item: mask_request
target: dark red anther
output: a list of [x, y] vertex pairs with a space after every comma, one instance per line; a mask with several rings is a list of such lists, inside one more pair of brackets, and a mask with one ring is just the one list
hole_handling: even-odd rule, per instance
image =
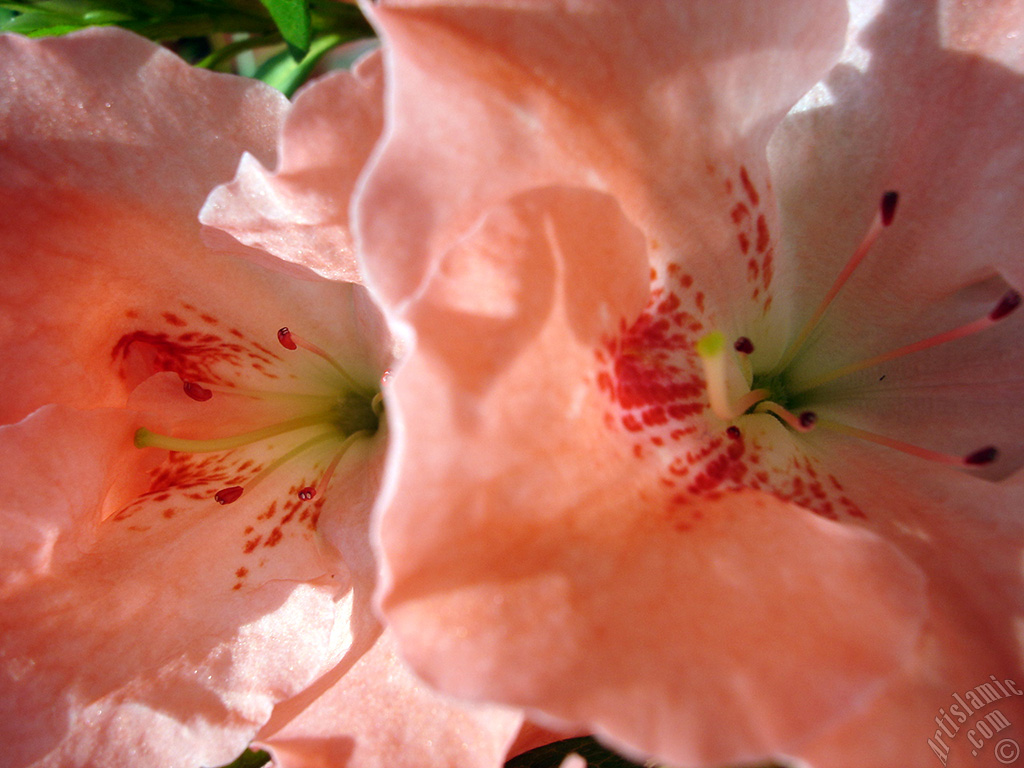
[[299, 489], [298, 496], [300, 500], [306, 501], [310, 500], [315, 497], [316, 493], [315, 487], [309, 486]]
[[735, 440], [740, 439], [742, 435], [741, 431], [738, 427], [734, 426], [727, 427], [726, 433], [728, 437]]
[[282, 346], [290, 350], [294, 350], [297, 349], [297, 345], [293, 339], [290, 330], [286, 327], [281, 327], [277, 333], [278, 339]]
[[1000, 301], [990, 314], [989, 319], [995, 321], [1003, 318], [1015, 310], [1021, 304], [1021, 294], [1014, 290], [1009, 290], [1000, 300]]
[[223, 505], [234, 503], [242, 495], [244, 490], [242, 486], [232, 486], [219, 490], [214, 496], [214, 500]]
[[739, 337], [734, 343], [734, 349], [739, 353], [747, 355], [752, 354], [754, 350], [754, 346], [750, 339], [746, 337]]
[[964, 458], [964, 464], [971, 466], [978, 466], [990, 464], [996, 460], [998, 456], [998, 449], [992, 445], [978, 450], [970, 454]]
[[799, 415], [799, 422], [802, 428], [809, 429], [817, 422], [817, 417], [815, 413], [811, 411], [805, 411]]
[[213, 395], [212, 391], [194, 382], [187, 381], [183, 381], [183, 387], [185, 394], [194, 400], [201, 402], [209, 401]]
[[893, 221], [895, 214], [899, 197], [898, 191], [888, 191], [883, 194], [880, 205], [880, 212], [883, 226], [889, 226]]

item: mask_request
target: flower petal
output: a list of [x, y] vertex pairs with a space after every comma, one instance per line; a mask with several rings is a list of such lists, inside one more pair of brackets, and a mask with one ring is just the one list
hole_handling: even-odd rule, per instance
[[[829, 286], [864, 234], [883, 192], [893, 189], [901, 194], [896, 216], [824, 318], [819, 336], [834, 354], [853, 362], [888, 350], [871, 347], [884, 337], [895, 346], [943, 331], [939, 307], [967, 287], [998, 275], [1017, 288], [1024, 286], [1024, 266], [1017, 243], [1024, 239], [1024, 193], [1018, 180], [1024, 172], [1024, 144], [1016, 117], [1024, 111], [1024, 45], [1019, 34], [1024, 8], [1019, 2], [991, 2], [983, 13], [954, 4], [888, 0], [875, 13], [859, 14], [844, 60], [826, 79], [812, 108], [796, 112], [782, 123], [770, 146], [773, 183], [782, 217], [781, 261], [791, 262], [800, 279], [793, 287], [799, 322], [813, 311], [823, 292], [807, 286]], [[872, 333], [864, 333], [865, 322], [871, 322]]]
[[[382, 319], [363, 287], [324, 281], [294, 281], [203, 246], [196, 216], [207, 191], [230, 177], [244, 148], [269, 165], [285, 101], [261, 84], [195, 71], [164, 50], [121, 31], [93, 31], [45, 42], [0, 37], [0, 68], [11, 87], [0, 98], [0, 200], [6, 209], [0, 244], [5, 279], [0, 286], [2, 352], [18, 365], [3, 366], [2, 454], [17, 456], [0, 477], [9, 554], [0, 611], [0, 736], [9, 764], [128, 766], [143, 762], [185, 768], [229, 762], [247, 744], [278, 701], [291, 697], [335, 665], [373, 618], [364, 610], [354, 619], [353, 576], [316, 528], [320, 516], [344, 518], [350, 505], [363, 515], [373, 474], [352, 500], [339, 493], [301, 501], [296, 490], [318, 480], [333, 456], [313, 454], [296, 469], [288, 463], [251, 485], [230, 508], [215, 503], [213, 491], [288, 456], [308, 436], [297, 430], [227, 452], [196, 455], [133, 447], [133, 428], [192, 429], [195, 439], [264, 426], [281, 403], [294, 403], [340, 381], [332, 365], [304, 350], [285, 350], [274, 338], [285, 324], [342, 359], [354, 380], [376, 384], [394, 352]], [[211, 402], [194, 402], [182, 390], [182, 381], [212, 392]], [[128, 403], [144, 412], [71, 409], [123, 408]]]
[[489, 214], [439, 267], [427, 287], [398, 318], [416, 328], [418, 346], [395, 376], [395, 403], [405, 433], [400, 465], [380, 527], [385, 556], [384, 609], [414, 667], [432, 683], [456, 695], [509, 702], [589, 725], [626, 747], [673, 762], [727, 762], [756, 758], [795, 745], [863, 705], [912, 650], [923, 607], [921, 578], [914, 565], [875, 535], [830, 523], [766, 494], [750, 491], [684, 499], [658, 481], [666, 470], [653, 455], [635, 453], [635, 437], [609, 418], [609, 403], [597, 385], [600, 342], [643, 302], [646, 276], [641, 239], [607, 197], [596, 193], [555, 189], [528, 194]]
[[[253, 157], [245, 156], [233, 181], [213, 191], [201, 214], [202, 223], [226, 232], [241, 243], [279, 256], [275, 268], [294, 263], [296, 274], [316, 274], [335, 280], [355, 281], [360, 277], [352, 244], [348, 218], [349, 201], [358, 176], [381, 132], [383, 76], [380, 54], [374, 53], [363, 59], [351, 72], [338, 72], [322, 78], [300, 92], [286, 122], [280, 143], [280, 165], [271, 173]], [[257, 256], [261, 251], [246, 250], [246, 255]]]
[[[212, 187], [230, 177], [243, 150], [252, 152], [265, 162], [273, 161], [275, 139], [287, 102], [280, 94], [258, 82], [195, 69], [167, 50], [128, 32], [114, 28], [95, 28], [57, 38], [26, 39], [11, 35], [3, 36], [0, 69], [5, 85], [0, 116], [4, 186], [39, 195], [56, 189], [88, 191], [100, 195], [113, 193], [140, 201], [196, 228], [194, 217]], [[177, 105], [174, 111], [166, 109], [169, 102]]]
[[368, 653], [334, 686], [282, 729], [258, 736], [258, 743], [272, 753], [276, 765], [286, 768], [413, 768], [496, 768], [502, 764], [523, 718], [513, 710], [493, 706], [459, 703], [430, 690], [408, 670], [396, 654], [393, 640], [386, 631]]
[[[0, 656], [3, 660], [0, 728], [7, 764], [129, 765], [142, 753], [153, 763], [181, 767], [228, 762], [247, 743], [276, 700], [294, 694], [330, 661], [332, 628], [344, 618], [345, 572], [325, 569], [310, 532], [281, 535], [270, 561], [267, 548], [248, 547], [243, 528], [258, 522], [213, 503], [149, 494], [123, 512], [101, 520], [96, 500], [118, 476], [95, 468], [97, 462], [118, 460], [130, 446], [123, 412], [80, 413], [56, 407], [44, 409], [22, 423], [2, 428], [3, 453], [14, 457], [16, 474], [3, 473], [5, 529], [37, 533], [14, 538], [15, 561], [22, 564], [0, 600]], [[69, 437], [76, 457], [52, 450]]]
[[[1021, 680], [1021, 649], [1000, 647], [996, 639], [1015, 629], [1019, 637], [1020, 625], [997, 629], [986, 620], [980, 620], [972, 605], [978, 597], [988, 600], [987, 587], [951, 585], [948, 579], [932, 580], [928, 620], [914, 662], [866, 709], [804, 750], [802, 756], [811, 764], [825, 768], [848, 765], [850, 755], [855, 753], [859, 764], [866, 766], [900, 765], [909, 768], [925, 768], [939, 764], [1013, 765], [1020, 748], [1019, 723], [1024, 721], [1024, 684]], [[992, 596], [1005, 602], [1007, 582], [992, 582]], [[995, 555], [1005, 548], [992, 541], [987, 552]], [[1013, 598], [1019, 603], [1019, 577], [1016, 573], [1017, 595]], [[1007, 729], [1007, 722], [1017, 728]]]
[[[93, 30], [58, 39], [28, 40], [11, 36], [0, 37], [0, 75], [8, 84], [0, 101], [0, 200], [6, 215], [0, 231], [0, 261], [5, 279], [0, 284], [0, 328], [5, 358], [20, 361], [0, 371], [4, 395], [0, 421], [15, 422], [48, 401], [88, 407], [122, 406], [126, 389], [138, 381], [111, 377], [112, 348], [119, 338], [143, 329], [159, 335], [195, 333], [195, 344], [206, 332], [229, 333], [194, 308], [200, 305], [232, 306], [242, 292], [261, 281], [202, 247], [195, 216], [208, 190], [231, 175], [244, 146], [269, 158], [273, 153], [272, 136], [285, 103], [261, 85], [196, 71], [162, 48], [120, 30]], [[264, 297], [272, 295], [270, 280], [263, 278]]]
[[[360, 201], [356, 227], [367, 254], [368, 275], [389, 302], [411, 295], [439, 258], [485, 210], [526, 188], [558, 183], [590, 186], [613, 192], [636, 224], [663, 223], [699, 242], [705, 204], [700, 191], [725, 180], [708, 178], [721, 160], [738, 165], [749, 156], [757, 157], [776, 121], [833, 60], [841, 44], [845, 9], [841, 3], [807, 3], [647, 2], [642, 6], [609, 0], [584, 3], [557, 2], [490, 3], [392, 2], [374, 6], [372, 14], [387, 42], [390, 103], [402, 105], [388, 115], [388, 132]], [[679, 221], [682, 200], [696, 203], [693, 215]]]

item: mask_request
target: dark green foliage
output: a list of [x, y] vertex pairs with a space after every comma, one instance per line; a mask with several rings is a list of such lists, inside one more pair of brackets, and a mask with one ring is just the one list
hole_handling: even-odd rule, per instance
[[[120, 26], [168, 46], [197, 66], [232, 71], [264, 80], [289, 95], [308, 77], [316, 64], [325, 53], [342, 43], [374, 36], [374, 32], [356, 5], [332, 0], [0, 0], [0, 32], [14, 32], [32, 37], [55, 36], [94, 26]], [[261, 66], [250, 58], [244, 64], [239, 57], [260, 50]], [[283, 56], [275, 55], [275, 48], [281, 50]], [[196, 41], [206, 40], [205, 46]]]

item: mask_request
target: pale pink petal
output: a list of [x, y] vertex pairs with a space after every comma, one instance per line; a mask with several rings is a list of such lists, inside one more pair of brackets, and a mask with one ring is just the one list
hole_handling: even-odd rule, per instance
[[155, 334], [228, 333], [229, 326], [214, 327], [195, 306], [251, 302], [253, 289], [272, 297], [272, 281], [209, 253], [200, 243], [196, 214], [209, 189], [231, 176], [244, 147], [269, 160], [273, 155], [273, 133], [282, 118], [283, 100], [259, 84], [196, 71], [167, 51], [121, 30], [94, 30], [58, 39], [28, 40], [11, 36], [0, 37], [0, 78], [6, 83], [0, 105], [0, 198], [6, 223], [0, 230], [0, 331], [5, 359], [19, 361], [0, 370], [2, 422], [17, 421], [44, 403], [57, 401], [89, 407], [122, 405], [128, 382], [109, 375], [120, 360], [111, 356], [117, 340], [143, 328]]
[[[950, 2], [920, 3], [893, 0], [878, 4], [878, 13], [858, 16], [844, 62], [826, 78], [820, 107], [796, 113], [783, 122], [770, 147], [772, 178], [782, 217], [781, 259], [800, 275], [795, 290], [828, 285], [863, 236], [883, 191], [896, 189], [901, 195], [896, 217], [827, 316], [820, 337], [837, 354], [854, 361], [887, 350], [874, 347], [880, 337], [895, 345], [940, 332], [956, 292], [999, 274], [1017, 288], [1024, 286], [1024, 265], [1018, 245], [1024, 237], [1024, 189], [1019, 182], [1024, 170], [1024, 147], [1017, 117], [1024, 111], [1024, 39], [1020, 35], [1024, 6], [1019, 2], [993, 2], [982, 8]], [[816, 302], [806, 292], [796, 320], [811, 314]], [[862, 333], [869, 322], [873, 333]]]
[[[844, 62], [826, 81], [829, 98], [784, 120], [770, 147], [774, 187], [782, 213], [781, 261], [789, 263], [800, 315], [809, 314], [865, 232], [884, 189], [901, 193], [896, 217], [830, 309], [806, 352], [793, 364], [793, 379], [798, 382], [985, 317], [1011, 287], [1024, 285], [1017, 239], [1024, 236], [1019, 211], [1024, 204], [1019, 178], [1024, 169], [1024, 142], [1012, 116], [1024, 107], [1024, 80], [1021, 76], [1020, 3], [996, 3], [968, 12], [956, 4], [877, 3], [877, 13], [857, 12]], [[859, 441], [819, 432], [805, 438], [832, 473], [841, 476], [848, 496], [871, 500], [866, 523], [910, 552], [935, 581], [960, 580], [963, 593], [999, 596], [991, 601], [974, 598], [973, 610], [993, 624], [988, 634], [994, 645], [1014, 632], [999, 624], [1005, 613], [1022, 610], [1015, 596], [1022, 581], [1014, 555], [1024, 540], [1016, 511], [1024, 498], [1018, 483], [994, 489], [971, 473], [944, 468]], [[970, 337], [898, 359], [835, 381], [810, 404], [821, 416], [953, 456], [995, 445], [1001, 453], [988, 475], [1003, 478], [1024, 464], [1022, 351], [1019, 342], [1024, 320], [1017, 312], [996, 326]]]
[[[7, 563], [0, 606], [0, 737], [6, 766], [212, 766], [233, 760], [282, 699], [290, 698], [336, 664], [375, 621], [364, 609], [369, 588], [366, 516], [376, 472], [360, 473], [359, 464], [384, 452], [385, 430], [344, 456], [337, 475], [351, 484], [303, 501], [297, 490], [320, 481], [336, 454], [329, 446], [303, 452], [263, 478], [258, 471], [306, 443], [310, 431], [294, 430], [226, 452], [191, 453], [133, 446], [132, 433], [141, 426], [176, 437], [206, 439], [262, 428], [309, 407], [309, 395], [337, 395], [342, 373], [306, 349], [288, 350], [278, 343], [278, 329], [286, 325], [343, 362], [354, 385], [375, 389], [394, 351], [386, 327], [364, 288], [350, 284], [292, 280], [203, 246], [196, 214], [208, 190], [230, 177], [244, 148], [269, 165], [285, 102], [263, 85], [194, 70], [161, 48], [121, 31], [95, 31], [51, 41], [0, 37], [0, 68], [9, 87], [0, 98], [0, 199], [4, 207], [0, 332], [5, 356], [1, 438], [7, 469], [1, 476]], [[318, 529], [319, 520], [345, 519], [352, 511], [351, 529], [332, 546]], [[224, 507], [213, 498], [218, 488], [245, 483], [242, 499]], [[211, 388], [209, 402], [191, 400], [182, 384]], [[350, 574], [337, 549], [358, 553]]]
[[255, 157], [245, 156], [234, 181], [213, 191], [200, 216], [203, 223], [227, 233], [239, 242], [256, 249], [245, 254], [253, 257], [264, 251], [281, 258], [276, 267], [295, 265], [296, 274], [316, 274], [332, 279], [353, 281], [359, 277], [349, 226], [348, 209], [355, 182], [381, 132], [383, 75], [380, 54], [371, 54], [349, 72], [334, 73], [319, 80], [298, 94], [280, 139], [280, 160], [277, 169], [270, 173]]
[[[11, 471], [2, 476], [5, 528], [18, 534], [4, 543], [15, 566], [0, 602], [0, 656], [3, 660], [0, 729], [7, 765], [136, 765], [141, 754], [156, 765], [215, 765], [232, 759], [267, 717], [274, 702], [295, 693], [329, 662], [332, 629], [344, 616], [345, 572], [322, 561], [313, 535], [304, 525], [279, 537], [273, 548], [248, 546], [262, 505], [239, 511], [185, 498], [181, 491], [150, 492], [112, 517], [100, 518], [103, 497], [119, 483], [118, 470], [131, 471], [142, 453], [131, 448], [128, 413], [100, 411], [84, 414], [50, 406], [17, 425], [2, 427], [3, 451]], [[54, 444], [75, 449], [69, 453], [54, 452]]]
[[[832, 72], [822, 100], [786, 118], [765, 162], [764, 141], [778, 114], [769, 109], [736, 116], [728, 99], [775, 76], [770, 65], [724, 83], [715, 56], [688, 61], [693, 80], [666, 78], [657, 61], [605, 41], [640, 40], [632, 16], [595, 42], [607, 5], [539, 6], [529, 2], [491, 6], [388, 3], [376, 16], [393, 46], [395, 116], [358, 211], [371, 283], [381, 287], [393, 316], [413, 329], [419, 345], [396, 378], [394, 406], [406, 443], [381, 527], [388, 567], [384, 605], [411, 660], [432, 682], [462, 695], [532, 705], [674, 762], [752, 758], [783, 751], [802, 756], [801, 739], [865, 722], [882, 729], [901, 758], [930, 723], [907, 725], [931, 706], [937, 689], [1020, 666], [1020, 483], [994, 486], [962, 469], [932, 464], [827, 432], [796, 434], [768, 415], [747, 416], [731, 444], [715, 419], [694, 418], [708, 406], [692, 343], [714, 327], [734, 338], [749, 332], [759, 353], [776, 360], [861, 240], [885, 190], [901, 192], [897, 222], [887, 230], [787, 375], [806, 381], [833, 368], [985, 316], [1009, 285], [1021, 286], [1019, 3], [992, 3], [977, 18], [958, 4], [883, 3], [864, 34], [853, 34], [847, 65]], [[819, 414], [958, 456], [991, 443], [1012, 455], [1021, 448], [1020, 317], [992, 330], [855, 377], [811, 403]], [[559, 182], [609, 191], [613, 202], [547, 189], [512, 198], [520, 190]], [[703, 124], [685, 110], [702, 80], [715, 84]], [[792, 607], [805, 633], [788, 636], [789, 622], [761, 612], [777, 602]], [[813, 750], [823, 765], [848, 766], [851, 751]], [[729, 585], [759, 606], [730, 614]], [[923, 582], [928, 584], [929, 624], [916, 638]], [[758, 674], [760, 653], [774, 655], [774, 685]], [[730, 646], [744, 618], [754, 647]], [[907, 714], [890, 726], [870, 712], [894, 714], [906, 700]], [[664, 35], [684, 39], [661, 17]], [[847, 525], [815, 522], [808, 511]]]
[[[931, 591], [930, 618], [923, 634], [917, 658], [871, 707], [805, 749], [802, 754], [812, 765], [827, 768], [848, 765], [850, 755], [856, 755], [858, 765], [871, 768], [899, 765], [908, 768], [930, 768], [936, 765], [972, 765], [995, 766], [1016, 764], [1022, 746], [1020, 723], [1024, 721], [1024, 689], [1020, 649], [992, 647], [995, 636], [1006, 634], [1007, 628], [995, 629], [979, 617], [972, 604], [977, 597], [986, 598], [985, 591], [976, 587], [960, 593], [961, 603], [948, 601], [949, 581], [936, 579]], [[1019, 617], [1009, 629], [1020, 636]], [[989, 551], [997, 554], [1004, 547], [992, 546]]]
[[[611, 405], [599, 388], [601, 340], [637, 309], [647, 272], [637, 234], [607, 197], [594, 193], [546, 189], [491, 212], [440, 266], [426, 289], [401, 317], [417, 329], [417, 349], [395, 376], [395, 400], [404, 429], [402, 464], [380, 526], [386, 559], [384, 608], [409, 660], [430, 682], [456, 695], [536, 707], [556, 717], [595, 728], [618, 743], [679, 763], [740, 761], [792, 746], [864, 705], [912, 651], [922, 608], [920, 575], [910, 562], [874, 535], [824, 521], [767, 493], [749, 491], [688, 498], [665, 483], [674, 473], [613, 418]], [[680, 441], [679, 450], [701, 448], [696, 436]]]
[[408, 670], [395, 653], [393, 641], [387, 632], [337, 683], [282, 729], [258, 735], [258, 743], [272, 753], [276, 765], [282, 768], [488, 768], [499, 768], [504, 762], [507, 750], [523, 719], [516, 711], [491, 705], [477, 705], [451, 700], [429, 689]]
[[613, 192], [636, 224], [663, 226], [685, 244], [703, 241], [705, 212], [718, 206], [703, 193], [711, 185], [717, 193], [743, 161], [751, 174], [763, 176], [762, 144], [779, 118], [831, 63], [841, 45], [845, 9], [840, 3], [817, 3], [645, 2], [642, 6], [606, 0], [581, 3], [561, 2], [489, 3], [391, 2], [372, 7], [372, 14], [385, 39], [391, 103], [401, 105], [390, 114], [387, 134], [364, 192], [356, 219], [371, 280], [391, 302], [408, 297], [481, 211], [528, 187], [557, 183], [581, 184]]
[[[34, 414], [20, 424], [1, 427], [5, 486], [4, 504], [1, 510], [4, 534], [0, 541], [0, 550], [5, 566], [0, 583], [0, 594], [5, 594], [29, 580], [50, 570], [53, 562], [72, 557], [79, 548], [93, 544], [92, 539], [79, 540], [77, 534], [98, 523], [117, 468], [136, 456], [131, 440], [137, 426], [135, 414], [109, 410], [75, 415], [66, 409], [48, 407]], [[37, 509], [39, 514], [29, 515], [17, 514], [19, 509]]]
[[37, 195], [56, 190], [86, 190], [97, 195], [114, 194], [161, 211], [164, 216], [196, 231], [195, 215], [212, 187], [230, 178], [243, 151], [248, 151], [267, 164], [273, 161], [276, 135], [288, 103], [278, 92], [258, 82], [191, 68], [174, 54], [131, 33], [114, 28], [96, 28], [57, 38], [29, 40], [8, 34], [1, 39], [0, 74], [5, 85], [0, 116], [4, 186]]

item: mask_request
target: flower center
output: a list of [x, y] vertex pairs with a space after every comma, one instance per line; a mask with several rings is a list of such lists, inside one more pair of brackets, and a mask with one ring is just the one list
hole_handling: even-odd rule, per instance
[[815, 390], [841, 378], [886, 362], [983, 331], [1007, 317], [1020, 305], [1022, 296], [1015, 291], [1008, 291], [987, 315], [972, 322], [858, 362], [845, 365], [794, 386], [789, 377], [789, 365], [800, 356], [806, 343], [847, 281], [866, 256], [880, 235], [893, 221], [898, 201], [898, 193], [889, 190], [882, 197], [877, 215], [862, 243], [844, 267], [810, 318], [786, 348], [778, 362], [768, 370], [753, 371], [748, 357], [754, 350], [754, 342], [743, 336], [730, 345], [720, 331], [707, 332], [696, 344], [696, 351], [703, 366], [710, 408], [721, 419], [730, 423], [749, 413], [769, 413], [798, 433], [821, 428], [868, 441], [939, 463], [968, 467], [991, 463], [999, 456], [995, 446], [986, 446], [961, 456], [941, 453], [828, 419], [821, 419], [808, 406], [814, 399]]
[[304, 485], [295, 493], [300, 500], [306, 501], [322, 495], [349, 448], [360, 439], [372, 437], [379, 429], [384, 408], [381, 390], [360, 383], [336, 360], [315, 344], [293, 333], [286, 326], [278, 331], [278, 341], [288, 350], [302, 350], [316, 355], [331, 368], [329, 387], [335, 394], [311, 394], [248, 390], [207, 382], [183, 379], [183, 392], [192, 399], [204, 403], [213, 399], [216, 393], [228, 393], [262, 401], [287, 401], [298, 415], [253, 430], [215, 439], [190, 439], [161, 434], [141, 427], [135, 434], [135, 445], [140, 448], [152, 447], [180, 453], [195, 454], [228, 452], [283, 436], [296, 435], [294, 444], [254, 471], [244, 482], [224, 486], [213, 494], [213, 499], [222, 504], [232, 503], [286, 464], [302, 456], [316, 455], [321, 458], [326, 450], [330, 457], [320, 478], [314, 485]]

